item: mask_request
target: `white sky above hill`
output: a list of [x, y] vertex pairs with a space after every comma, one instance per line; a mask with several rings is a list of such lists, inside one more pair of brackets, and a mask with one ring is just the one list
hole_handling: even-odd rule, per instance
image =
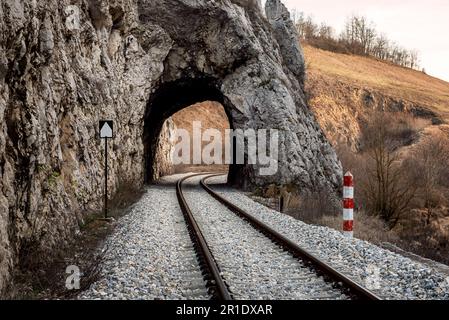
[[375, 23], [377, 30], [386, 34], [389, 39], [408, 49], [417, 49], [420, 54], [421, 66], [425, 68], [427, 73], [436, 77], [449, 81], [449, 0], [443, 0], [317, 0], [282, 0], [290, 10], [295, 9], [313, 16], [316, 22], [325, 22], [335, 28], [338, 33], [344, 25], [347, 17], [353, 13], [363, 15]]

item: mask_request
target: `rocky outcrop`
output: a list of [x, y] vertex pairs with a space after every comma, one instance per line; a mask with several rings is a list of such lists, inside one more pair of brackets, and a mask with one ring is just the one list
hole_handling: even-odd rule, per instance
[[293, 23], [289, 12], [285, 6], [280, 0], [274, 1], [266, 1], [266, 14], [273, 28], [273, 32], [277, 42], [279, 45], [283, 60], [283, 66], [286, 68], [301, 81], [301, 85], [304, 85], [305, 71], [305, 63], [304, 54], [298, 40], [299, 36], [296, 28]]
[[292, 183], [306, 191], [323, 186], [332, 189], [338, 185], [341, 173], [339, 162], [305, 102], [302, 84], [304, 79], [302, 54], [298, 46], [288, 44], [294, 32], [285, 10], [277, 0], [267, 0], [267, 20], [263, 15], [258, 1], [156, 0], [62, 0], [36, 1], [3, 0], [0, 6], [0, 288], [4, 287], [12, 268], [25, 247], [39, 251], [61, 246], [75, 233], [83, 219], [83, 213], [101, 206], [103, 170], [103, 144], [98, 138], [97, 126], [100, 119], [112, 119], [115, 123], [115, 136], [110, 153], [110, 190], [113, 194], [120, 184], [141, 185], [153, 172], [155, 146], [164, 121], [176, 111], [197, 101], [214, 100], [223, 103], [233, 128], [278, 129], [280, 133], [279, 171], [273, 176], [260, 176], [257, 165], [231, 167], [231, 180], [243, 182], [247, 186], [274, 183]]
[[172, 118], [168, 118], [164, 123], [160, 134], [155, 153], [155, 159], [152, 164], [155, 176], [160, 177], [173, 174], [175, 169], [173, 165], [173, 154], [175, 150], [176, 138], [176, 126]]

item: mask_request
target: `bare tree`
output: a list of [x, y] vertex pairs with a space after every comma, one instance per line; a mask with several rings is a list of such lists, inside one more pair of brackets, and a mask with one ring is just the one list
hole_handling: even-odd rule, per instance
[[374, 120], [364, 129], [363, 137], [364, 135], [363, 143], [369, 160], [366, 164], [366, 175], [365, 180], [362, 184], [362, 192], [369, 212], [379, 216], [386, 221], [391, 228], [395, 227], [401, 217], [407, 210], [416, 190], [405, 181], [404, 168], [395, 149], [395, 143], [390, 139], [389, 132], [391, 125], [391, 119], [385, 116], [385, 112], [380, 112], [374, 116]]
[[383, 34], [380, 34], [382, 35], [378, 36], [375, 42], [373, 52], [374, 57], [375, 57], [382, 60], [387, 60], [389, 48], [389, 41], [387, 37]]
[[325, 40], [333, 39], [334, 37], [334, 32], [333, 28], [323, 23], [322, 23], [319, 28], [318, 33], [318, 37]]
[[410, 156], [406, 162], [407, 170], [412, 177], [417, 188], [416, 198], [422, 202], [417, 204], [419, 208], [424, 208], [426, 213], [425, 225], [429, 225], [435, 214], [435, 210], [439, 207], [448, 205], [449, 188], [448, 184], [449, 172], [447, 165], [449, 161], [449, 139], [442, 132], [434, 135], [424, 137], [422, 140], [412, 152]]
[[410, 53], [410, 60], [411, 58], [410, 64], [410, 68], [414, 69], [418, 69], [419, 67], [419, 54], [417, 50], [412, 50]]
[[313, 22], [312, 17], [309, 16], [305, 21], [304, 28], [304, 35], [306, 40], [312, 40], [316, 38], [317, 36], [318, 30], [318, 26]]
[[304, 13], [297, 10], [298, 9], [293, 9], [290, 14], [291, 16], [292, 22], [293, 20], [294, 25], [297, 25], [299, 21], [304, 14]]
[[365, 17], [353, 15], [354, 16], [349, 17], [346, 23], [345, 32], [342, 37], [348, 44], [353, 54], [357, 54], [370, 55], [373, 49], [376, 37], [376, 31], [372, 23], [369, 23]]

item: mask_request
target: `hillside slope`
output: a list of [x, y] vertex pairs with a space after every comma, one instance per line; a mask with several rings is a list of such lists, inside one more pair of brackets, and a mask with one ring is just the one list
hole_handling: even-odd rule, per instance
[[309, 95], [309, 103], [328, 138], [334, 145], [345, 143], [355, 151], [361, 128], [369, 119], [371, 110], [376, 109], [409, 113], [421, 121], [420, 126], [437, 125], [449, 122], [449, 83], [429, 76], [421, 72], [397, 66], [370, 58], [334, 53], [309, 46], [304, 47], [308, 71], [308, 78], [306, 84]]
[[385, 94], [429, 107], [434, 111], [446, 117], [449, 117], [449, 83], [439, 79], [429, 76], [422, 72], [398, 66], [371, 58], [351, 55], [339, 54], [322, 50], [309, 46], [304, 46], [305, 54], [309, 69], [309, 73], [312, 77], [319, 76], [326, 76], [349, 83], [356, 85], [360, 85], [381, 91]]

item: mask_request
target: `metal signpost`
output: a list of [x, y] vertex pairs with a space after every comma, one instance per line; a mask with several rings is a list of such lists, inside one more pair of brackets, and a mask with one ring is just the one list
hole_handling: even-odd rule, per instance
[[108, 217], [108, 206], [107, 202], [108, 198], [108, 190], [107, 186], [108, 182], [108, 161], [107, 157], [108, 153], [108, 139], [112, 139], [113, 137], [113, 121], [109, 120], [101, 120], [103, 121], [99, 121], [99, 128], [100, 138], [105, 140], [105, 171], [104, 204], [104, 218], [107, 219]]

